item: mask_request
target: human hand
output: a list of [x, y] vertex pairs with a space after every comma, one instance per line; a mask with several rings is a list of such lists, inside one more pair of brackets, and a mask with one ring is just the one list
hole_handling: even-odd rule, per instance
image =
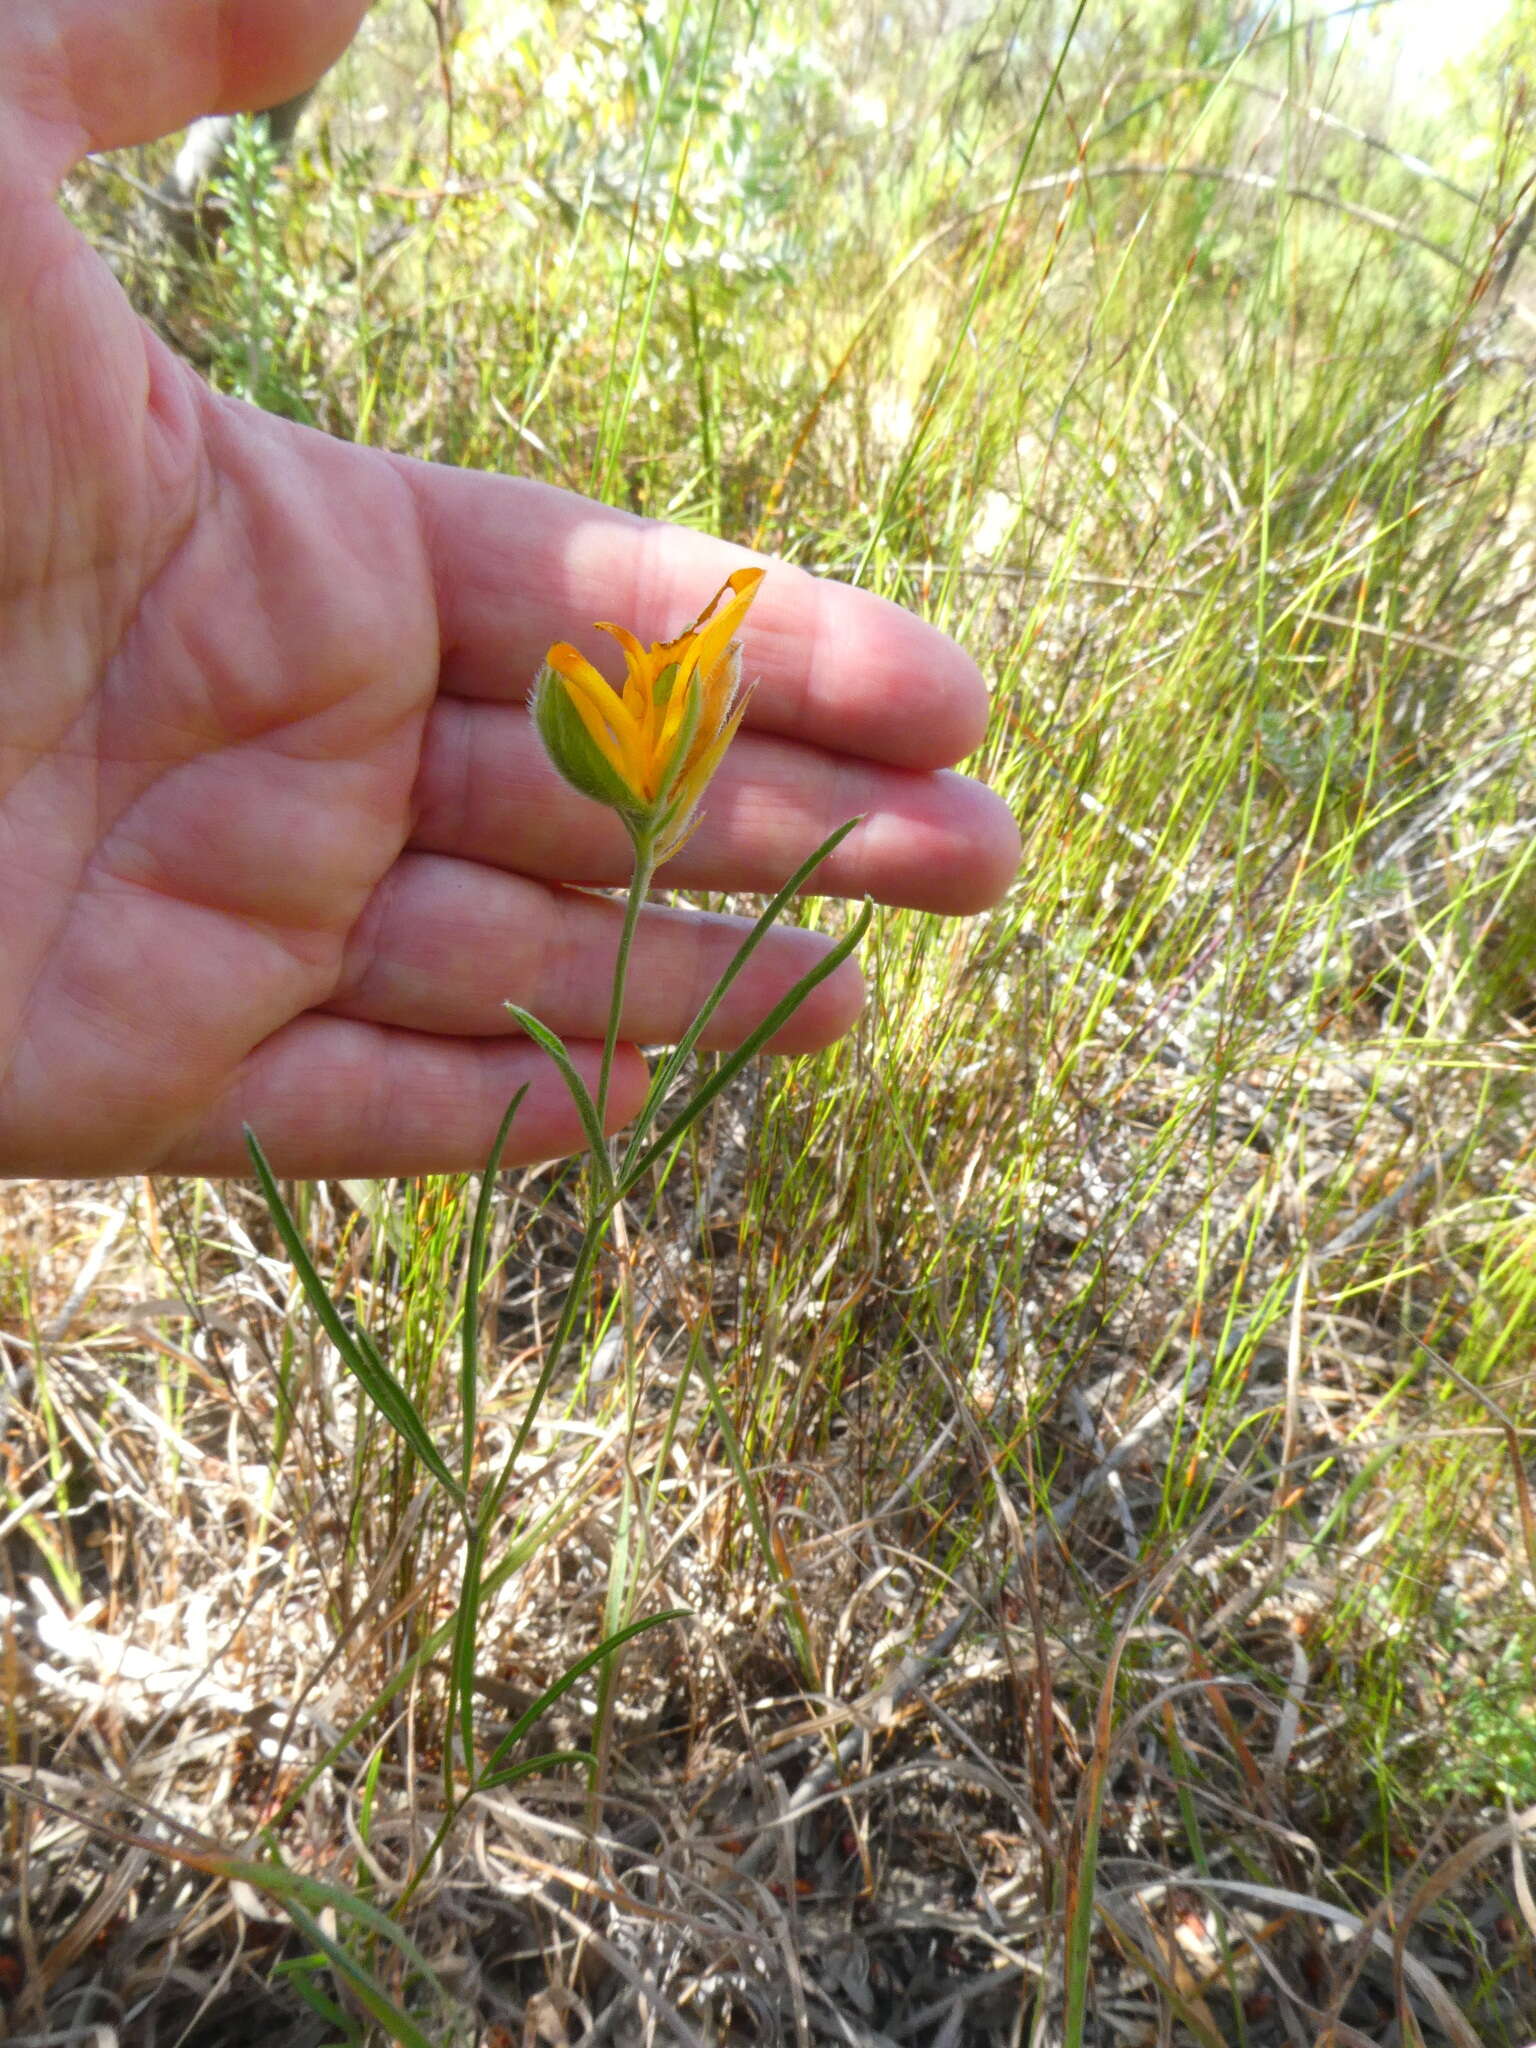
[[[163, 134], [201, 112], [270, 104], [298, 90], [346, 45], [361, 0], [7, 0], [0, 36], [0, 1172], [244, 1171], [247, 1121], [282, 1174], [382, 1175], [477, 1166], [512, 1093], [529, 1083], [508, 1156], [547, 1158], [584, 1142], [562, 1081], [505, 1015], [510, 996], [566, 1038], [587, 1079], [595, 1074], [622, 906], [576, 889], [625, 879], [629, 845], [616, 819], [568, 790], [543, 759], [525, 710], [528, 686], [550, 642], [572, 637], [597, 656], [591, 620], [615, 617], [649, 638], [679, 630], [745, 553], [526, 481], [425, 465], [345, 444], [216, 396], [134, 316], [105, 266], [56, 209], [57, 181], [82, 154]], [[710, 789], [704, 824], [665, 875], [669, 885], [727, 891], [770, 890], [840, 821], [865, 816], [818, 876], [818, 888], [941, 911], [975, 911], [1002, 893], [1018, 859], [1013, 821], [989, 792], [943, 769], [981, 739], [986, 693], [971, 661], [935, 630], [870, 595], [772, 566], [746, 635], [746, 670], [762, 677], [745, 729]], [[739, 942], [738, 922], [655, 906], [638, 937], [623, 1032], [636, 1043], [677, 1037]], [[818, 936], [788, 928], [762, 947], [715, 1022], [710, 1043], [739, 1040], [825, 947]], [[827, 1043], [857, 1014], [861, 986], [850, 966], [826, 981], [776, 1041], [786, 1051]], [[632, 1043], [613, 1075], [612, 1121], [635, 1112], [646, 1075]]]

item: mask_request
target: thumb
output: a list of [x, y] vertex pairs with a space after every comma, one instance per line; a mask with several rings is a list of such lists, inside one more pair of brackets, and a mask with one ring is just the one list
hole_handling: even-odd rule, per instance
[[315, 81], [346, 47], [367, 7], [367, 0], [128, 0], [5, 0], [0, 7], [0, 136], [19, 120], [27, 162], [55, 180], [87, 152], [152, 140], [206, 113], [264, 108], [294, 95]]

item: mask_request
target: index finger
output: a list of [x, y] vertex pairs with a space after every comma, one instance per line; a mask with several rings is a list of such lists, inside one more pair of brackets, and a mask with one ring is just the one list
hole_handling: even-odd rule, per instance
[[0, 98], [18, 112], [26, 135], [16, 166], [51, 181], [87, 153], [155, 139], [205, 113], [269, 107], [313, 83], [350, 42], [367, 0], [132, 0], [5, 0], [0, 7]]
[[987, 688], [975, 663], [943, 633], [883, 598], [685, 529], [608, 508], [551, 485], [401, 460], [422, 512], [435, 576], [442, 643], [441, 687], [451, 694], [508, 701], [524, 698], [550, 644], [571, 640], [607, 673], [613, 673], [612, 646], [592, 630], [595, 619], [615, 620], [646, 640], [664, 640], [683, 629], [733, 569], [755, 563], [769, 570], [744, 630], [744, 674], [760, 679], [746, 721], [757, 729], [841, 753], [919, 770], [948, 767], [979, 746], [987, 723]]

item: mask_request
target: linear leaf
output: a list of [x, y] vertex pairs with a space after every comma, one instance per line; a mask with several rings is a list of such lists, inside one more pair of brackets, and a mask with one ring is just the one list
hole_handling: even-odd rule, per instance
[[806, 996], [853, 952], [865, 934], [873, 914], [873, 903], [866, 900], [850, 929], [825, 958], [798, 981], [740, 1046], [731, 1052], [663, 1132], [633, 1160], [626, 1158], [621, 1172], [619, 1194], [626, 1192], [658, 1159], [671, 1149], [700, 1115], [803, 1002]]
[[551, 1752], [499, 1770], [478, 1781], [477, 1789], [483, 1791], [507, 1786], [535, 1773], [559, 1764], [579, 1764], [591, 1769], [596, 1767], [596, 1758], [591, 1751], [577, 1749]]
[[[472, 1780], [474, 1773], [474, 1683], [481, 1584], [486, 1535], [483, 1525], [478, 1520], [469, 1537], [450, 1659], [450, 1722], [454, 1703], [458, 1708], [460, 1738], [464, 1768]], [[445, 1777], [451, 1772], [451, 1740], [445, 1743]]]
[[245, 1136], [267, 1204], [309, 1302], [342, 1359], [376, 1409], [387, 1420], [437, 1482], [457, 1503], [464, 1499], [461, 1488], [435, 1446], [425, 1422], [402, 1385], [386, 1366], [366, 1332], [353, 1335], [318, 1275], [254, 1132], [246, 1125]]
[[487, 1762], [486, 1771], [478, 1782], [482, 1787], [496, 1781], [492, 1776], [512, 1749], [552, 1705], [590, 1670], [640, 1634], [686, 1616], [689, 1610], [671, 1609], [636, 1621], [617, 1631], [571, 1666], [536, 1700], [530, 1705], [499, 1741]]
[[347, 1953], [342, 1945], [326, 1934], [320, 1922], [293, 1898], [283, 1900], [284, 1909], [303, 1937], [325, 1956], [338, 1976], [344, 1978], [369, 2013], [401, 2048], [434, 2048], [431, 2039], [394, 2002], [366, 1969]]
[[509, 1000], [503, 1006], [529, 1037], [545, 1051], [558, 1067], [573, 1098], [596, 1165], [606, 1178], [607, 1148], [593, 1099], [572, 1062], [564, 1044], [555, 1033], [529, 1012]]
[[832, 832], [772, 897], [681, 1039], [659, 1064], [625, 1153], [624, 1174], [656, 1114], [702, 1033], [747, 962], [781, 914], [816, 870], [863, 819], [855, 816]]
[[362, 1897], [339, 1886], [295, 1872], [275, 1858], [251, 1858], [219, 1855], [206, 1858], [205, 1866], [228, 1882], [243, 1882], [279, 1902], [305, 1940], [322, 1952], [402, 2048], [434, 2048], [430, 2037], [394, 2003], [360, 1962], [324, 1931], [317, 1916], [329, 1908], [340, 1921], [350, 1920], [386, 1940], [439, 1999], [447, 2003], [447, 1993], [418, 1947], [395, 1921]]

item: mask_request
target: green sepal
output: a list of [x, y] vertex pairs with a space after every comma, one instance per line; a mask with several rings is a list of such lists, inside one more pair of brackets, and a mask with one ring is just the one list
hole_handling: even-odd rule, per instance
[[644, 816], [633, 793], [595, 744], [572, 701], [562, 678], [546, 664], [542, 667], [533, 687], [531, 706], [535, 727], [553, 766], [568, 784], [594, 801], [629, 816]]
[[703, 686], [696, 670], [689, 679], [686, 708], [676, 739], [660, 779], [657, 801], [658, 807], [668, 805], [698, 731], [702, 711]]
[[658, 711], [664, 712], [669, 701], [679, 670], [680, 664], [674, 661], [661, 670], [651, 687], [652, 700]]

